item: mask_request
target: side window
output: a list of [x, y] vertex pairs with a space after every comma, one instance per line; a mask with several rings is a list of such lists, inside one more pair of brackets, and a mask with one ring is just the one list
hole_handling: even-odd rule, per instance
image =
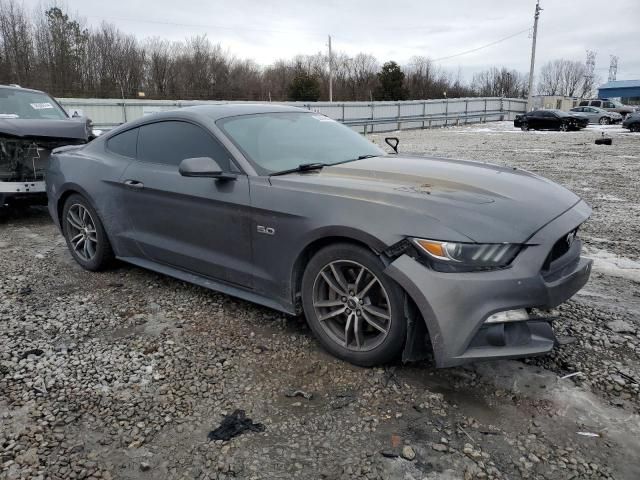
[[126, 157], [135, 158], [136, 156], [137, 141], [139, 128], [135, 128], [116, 135], [108, 139], [106, 143], [107, 149], [115, 153]]
[[176, 121], [164, 121], [141, 126], [138, 141], [137, 156], [139, 160], [149, 162], [178, 166], [183, 159], [195, 157], [212, 157], [224, 171], [229, 171], [231, 163], [230, 156], [224, 147], [200, 127], [186, 122]]
[[615, 105], [611, 102], [603, 102], [603, 108], [615, 108]]
[[589, 102], [587, 101], [582, 101], [578, 104], [581, 106], [585, 106], [589, 105]]
[[591, 104], [591, 106], [597, 107], [601, 107], [601, 101], [593, 101]]

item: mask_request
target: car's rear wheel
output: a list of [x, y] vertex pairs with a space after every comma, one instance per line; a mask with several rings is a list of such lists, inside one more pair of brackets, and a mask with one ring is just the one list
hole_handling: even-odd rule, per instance
[[565, 132], [569, 131], [570, 127], [570, 124], [567, 122], [562, 122], [560, 125], [559, 130], [563, 132]]
[[521, 130], [524, 131], [528, 131], [530, 128], [528, 122], [523, 122], [521, 125]]
[[599, 120], [599, 124], [602, 125], [609, 125], [610, 123], [610, 119], [607, 117], [601, 117]]
[[385, 363], [398, 356], [403, 346], [406, 332], [406, 324], [403, 313], [403, 296], [400, 287], [383, 273], [383, 265], [373, 253], [362, 247], [346, 243], [330, 245], [318, 252], [310, 261], [304, 273], [302, 283], [302, 296], [305, 315], [310, 327], [323, 347], [337, 357], [361, 366], [370, 366]]
[[75, 261], [87, 270], [98, 271], [107, 267], [113, 259], [114, 255], [103, 225], [95, 210], [85, 198], [78, 194], [72, 194], [65, 202], [61, 222], [64, 235], [68, 247]]
[[632, 124], [630, 127], [630, 131], [633, 132], [640, 132], [640, 124]]

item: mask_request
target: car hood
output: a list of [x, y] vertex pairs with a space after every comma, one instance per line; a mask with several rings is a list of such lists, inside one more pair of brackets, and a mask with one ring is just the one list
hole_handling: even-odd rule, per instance
[[86, 121], [69, 119], [63, 120], [41, 120], [4, 118], [0, 118], [0, 134], [3, 134], [18, 137], [31, 137], [44, 138], [69, 139], [87, 141], [89, 128]]
[[[525, 242], [539, 229], [578, 203], [581, 199], [569, 190], [551, 181], [526, 171], [479, 162], [438, 158], [388, 155], [350, 162], [325, 168], [319, 171], [271, 177], [272, 185], [324, 194], [342, 196], [346, 199], [372, 203], [371, 208], [390, 207], [394, 215], [405, 215], [407, 225], [404, 234], [428, 237], [430, 233], [424, 226], [435, 221], [475, 242]], [[379, 208], [379, 212], [390, 210]]]

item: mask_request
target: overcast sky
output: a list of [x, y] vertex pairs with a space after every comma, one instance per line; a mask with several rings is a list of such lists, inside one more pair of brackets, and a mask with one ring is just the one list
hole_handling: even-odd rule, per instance
[[[374, 54], [381, 62], [392, 59], [404, 64], [413, 55], [423, 55], [436, 59], [450, 56], [495, 42], [511, 35], [515, 36], [475, 52], [440, 61], [439, 65], [455, 71], [460, 67], [465, 77], [488, 66], [505, 66], [526, 72], [529, 67], [534, 0], [292, 0], [68, 0], [61, 4], [87, 21], [88, 25], [97, 25], [104, 20], [117, 25], [122, 30], [140, 37], [157, 36], [179, 41], [193, 35], [204, 34], [237, 56], [251, 58], [264, 65], [278, 58], [289, 58], [299, 53], [310, 54], [326, 50], [327, 34], [332, 34], [334, 50], [352, 54], [363, 52]], [[542, 0], [538, 38], [537, 65], [556, 58], [567, 58], [584, 61], [587, 49], [597, 50], [596, 73], [606, 80], [610, 55], [618, 55], [618, 79], [640, 79], [640, 0]], [[36, 8], [43, 0], [23, 0], [26, 6]]]

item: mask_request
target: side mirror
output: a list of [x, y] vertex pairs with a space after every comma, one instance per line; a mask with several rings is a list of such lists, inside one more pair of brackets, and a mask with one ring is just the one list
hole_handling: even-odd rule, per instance
[[386, 136], [385, 141], [394, 151], [397, 155], [398, 152], [399, 138], [395, 137], [387, 137]]
[[179, 166], [179, 174], [186, 177], [202, 177], [219, 179], [224, 180], [233, 180], [237, 178], [235, 174], [228, 172], [224, 172], [215, 160], [209, 157], [195, 157], [182, 160]]

